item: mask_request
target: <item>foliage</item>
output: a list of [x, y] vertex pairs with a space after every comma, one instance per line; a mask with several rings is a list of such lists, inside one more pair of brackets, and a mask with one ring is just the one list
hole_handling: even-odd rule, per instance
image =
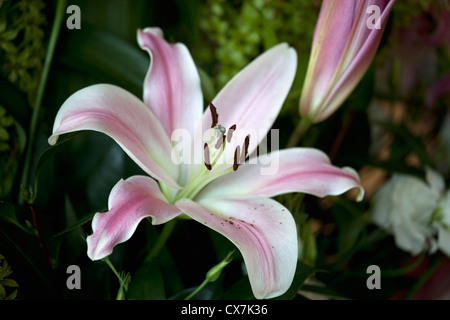
[[17, 288], [18, 286], [17, 282], [9, 277], [11, 275], [12, 271], [6, 260], [3, 255], [0, 254], [0, 300], [12, 300], [16, 298], [18, 289], [14, 289], [14, 291], [7, 293], [7, 289], [12, 288]]

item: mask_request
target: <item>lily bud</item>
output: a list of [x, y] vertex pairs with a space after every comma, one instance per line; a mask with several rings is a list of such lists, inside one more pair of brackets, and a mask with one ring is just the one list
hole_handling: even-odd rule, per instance
[[313, 123], [323, 121], [336, 111], [355, 88], [367, 70], [377, 50], [391, 10], [395, 0], [362, 0], [348, 1], [324, 0], [321, 9], [314, 34], [310, 59], [300, 101], [300, 114]]

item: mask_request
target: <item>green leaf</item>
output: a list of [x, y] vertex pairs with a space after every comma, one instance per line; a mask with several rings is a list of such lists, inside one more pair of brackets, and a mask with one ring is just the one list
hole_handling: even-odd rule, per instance
[[85, 235], [81, 227], [83, 225], [92, 220], [93, 214], [80, 220], [78, 218], [72, 203], [67, 193], [64, 198], [65, 216], [65, 225], [69, 227], [58, 233], [52, 237], [52, 241], [53, 246], [57, 246], [58, 251], [63, 239], [67, 240], [67, 248], [71, 253], [72, 260], [80, 256], [83, 251], [84, 251], [86, 246]]
[[4, 287], [0, 284], [0, 300], [1, 300], [5, 299], [6, 293], [6, 291]]
[[201, 68], [197, 66], [198, 71], [201, 82], [201, 84], [203, 96], [206, 100], [207, 101], [212, 101], [217, 93], [215, 87], [214, 88], [214, 83], [210, 76]]
[[17, 294], [17, 290], [14, 290], [13, 293], [6, 297], [5, 300], [14, 300], [16, 298]]
[[65, 134], [62, 138], [60, 137], [58, 141], [55, 145], [49, 147], [42, 152], [39, 156], [35, 166], [34, 175], [34, 187], [33, 194], [29, 195], [28, 202], [33, 203], [36, 198], [39, 184], [39, 178], [44, 166], [55, 154], [58, 150], [59, 146], [68, 141], [74, 137], [80, 134], [80, 132], [74, 132], [76, 133]]
[[64, 65], [83, 72], [90, 75], [94, 78], [111, 83], [127, 89], [140, 98], [142, 95], [143, 82], [149, 66], [149, 57], [144, 51], [139, 49], [136, 44], [131, 44], [114, 34], [87, 26], [84, 26], [79, 32], [67, 32], [62, 35], [60, 49], [61, 51], [58, 56], [58, 62]]
[[159, 300], [166, 299], [165, 292], [165, 287], [163, 279], [161, 272], [160, 264], [157, 258], [152, 260], [145, 262], [136, 272], [132, 277], [131, 283], [129, 285], [127, 295], [128, 299], [151, 300]]
[[184, 289], [183, 283], [176, 264], [171, 254], [165, 246], [159, 253], [158, 258], [161, 264], [162, 275], [164, 280], [166, 291], [168, 296], [174, 295], [175, 293], [179, 292]]
[[250, 300], [255, 299], [251, 288], [248, 276], [245, 276], [241, 278], [235, 283], [227, 290], [225, 292], [221, 298], [227, 300]]
[[112, 188], [118, 181], [119, 179], [123, 177], [125, 162], [125, 155], [121, 148], [116, 143], [112, 143], [107, 149], [96, 155], [93, 157], [97, 160], [90, 169], [91, 173], [86, 187], [89, 200], [93, 208], [99, 208], [104, 207], [108, 200], [109, 195]]
[[0, 88], [2, 88], [2, 93], [8, 93], [0, 95], [0, 103], [13, 117], [23, 127], [28, 128], [30, 122], [31, 108], [27, 100], [25, 95], [17, 88], [6, 79], [0, 76]]
[[14, 206], [6, 202], [0, 201], [0, 219], [5, 221], [14, 225], [23, 231], [29, 234], [35, 234], [30, 230], [24, 227], [17, 219], [15, 210]]
[[263, 30], [262, 35], [264, 44], [264, 48], [267, 50], [272, 47], [278, 43], [278, 40], [275, 32], [271, 24], [267, 23], [266, 22], [263, 26]]
[[290, 288], [288, 289], [286, 293], [276, 298], [276, 300], [291, 300], [295, 298], [298, 292], [306, 280], [311, 276], [319, 272], [325, 272], [324, 270], [320, 270], [301, 261], [298, 261], [297, 266], [296, 272], [292, 283]]
[[17, 287], [19, 286], [17, 282], [15, 280], [11, 279], [5, 279], [0, 281], [3, 286], [10, 287]]
[[303, 291], [304, 291], [312, 293], [320, 296], [321, 299], [332, 299], [343, 300], [347, 300], [349, 299], [345, 297], [335, 292], [335, 291], [328, 287], [322, 287], [310, 285], [303, 285], [301, 289]]

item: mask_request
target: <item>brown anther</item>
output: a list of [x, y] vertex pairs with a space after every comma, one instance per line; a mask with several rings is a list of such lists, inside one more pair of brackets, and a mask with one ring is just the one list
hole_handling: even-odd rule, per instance
[[225, 136], [222, 136], [218, 138], [216, 143], [215, 148], [218, 149], [225, 143]]
[[207, 169], [210, 170], [212, 169], [212, 167], [210, 163], [210, 155], [209, 148], [207, 143], [205, 143], [204, 146], [204, 156], [205, 160], [204, 163]]
[[214, 128], [218, 123], [218, 117], [219, 117], [215, 106], [214, 106], [212, 102], [210, 102], [209, 105], [210, 110], [212, 119], [212, 123], [211, 128]]
[[232, 138], [233, 133], [236, 129], [236, 124], [235, 124], [231, 126], [228, 131], [227, 136], [227, 141], [229, 144]]
[[235, 148], [234, 158], [233, 167], [233, 171], [236, 171], [237, 170], [239, 165], [238, 160], [240, 156], [240, 146], [237, 146], [236, 150]]
[[245, 154], [247, 158], [248, 155], [248, 151], [250, 139], [250, 135], [247, 135], [245, 139]]
[[243, 146], [242, 151], [240, 162], [243, 163], [244, 163], [248, 155], [249, 143], [250, 139], [250, 135], [247, 135], [244, 142]]

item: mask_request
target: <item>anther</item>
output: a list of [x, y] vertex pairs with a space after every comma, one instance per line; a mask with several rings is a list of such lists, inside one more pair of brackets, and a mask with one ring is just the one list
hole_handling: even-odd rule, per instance
[[233, 125], [232, 125], [229, 129], [227, 133], [227, 141], [229, 144], [232, 138], [233, 133], [236, 129], [236, 124], [235, 124]]
[[216, 143], [215, 148], [218, 149], [225, 143], [225, 137], [224, 135], [221, 137], [219, 137]]
[[210, 110], [212, 119], [212, 123], [211, 128], [213, 128], [217, 125], [218, 121], [218, 114], [216, 108], [213, 104], [214, 103], [210, 102], [209, 105]]
[[248, 155], [249, 143], [250, 139], [250, 135], [247, 135], [244, 141], [244, 142], [242, 150], [241, 159], [240, 158], [241, 163], [244, 163]]
[[240, 156], [240, 147], [239, 144], [235, 150], [234, 157], [233, 167], [233, 171], [236, 171], [237, 170], [239, 165], [238, 160]]
[[209, 148], [207, 143], [205, 143], [204, 146], [204, 155], [205, 161], [204, 163], [207, 169], [210, 170], [211, 170], [212, 166], [211, 168], [210, 159], [210, 155]]

